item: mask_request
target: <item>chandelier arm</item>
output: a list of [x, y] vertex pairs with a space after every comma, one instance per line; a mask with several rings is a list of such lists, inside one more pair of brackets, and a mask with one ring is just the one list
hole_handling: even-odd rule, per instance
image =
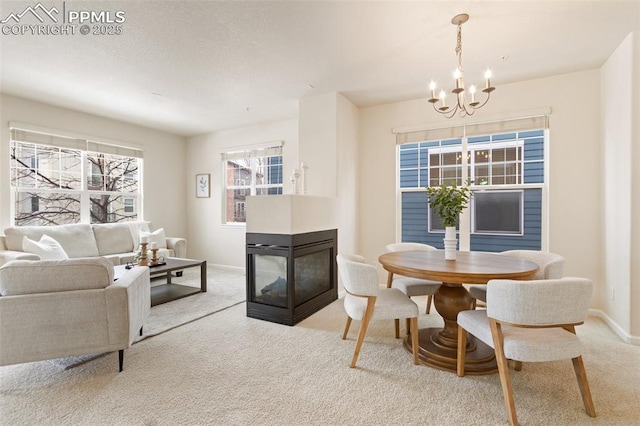
[[485, 104], [489, 101], [491, 92], [486, 92], [487, 94], [486, 98], [483, 103], [474, 107], [473, 106], [474, 110], [482, 108]]

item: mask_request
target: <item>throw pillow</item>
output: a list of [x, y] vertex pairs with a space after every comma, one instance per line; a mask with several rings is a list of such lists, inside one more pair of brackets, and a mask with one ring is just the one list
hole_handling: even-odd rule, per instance
[[160, 228], [153, 232], [149, 232], [141, 231], [140, 233], [140, 237], [147, 237], [149, 245], [148, 247], [149, 249], [152, 242], [156, 242], [159, 249], [163, 248], [167, 248], [166, 241], [165, 232], [163, 228]]
[[24, 252], [36, 254], [40, 256], [42, 260], [60, 260], [69, 259], [69, 257], [60, 244], [53, 238], [45, 234], [44, 233], [38, 242], [31, 240], [26, 236], [23, 237], [22, 248]]

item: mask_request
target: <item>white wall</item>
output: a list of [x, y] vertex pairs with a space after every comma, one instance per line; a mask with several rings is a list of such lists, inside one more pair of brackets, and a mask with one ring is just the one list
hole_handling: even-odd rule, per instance
[[359, 144], [359, 109], [352, 104], [343, 96], [338, 95], [337, 102], [338, 121], [337, 126], [337, 152], [336, 156], [337, 168], [337, 209], [336, 213], [339, 231], [338, 240], [338, 252], [343, 253], [359, 253], [358, 238], [359, 228], [358, 224], [360, 215], [359, 206], [360, 191], [359, 180], [360, 163], [359, 155], [362, 148]]
[[[210, 263], [245, 268], [245, 225], [223, 225], [223, 211], [222, 198], [224, 179], [222, 167], [221, 153], [234, 148], [259, 144], [278, 140], [284, 141], [283, 154], [284, 193], [292, 193], [288, 178], [299, 164], [298, 155], [298, 126], [297, 119], [216, 132], [189, 138], [187, 145], [187, 180], [188, 232], [190, 256], [201, 259], [205, 259]], [[195, 174], [211, 173], [211, 198], [195, 198]]]
[[304, 98], [299, 101], [299, 160], [309, 166], [309, 172], [307, 188], [310, 195], [336, 198], [337, 188], [337, 129], [338, 109], [337, 100], [340, 95], [334, 92], [326, 94]]
[[299, 146], [300, 160], [309, 165], [308, 188], [308, 195], [336, 198], [336, 209], [334, 213], [338, 225], [338, 251], [342, 253], [357, 253], [358, 215], [358, 189], [359, 161], [358, 130], [359, 110], [341, 94], [334, 92], [301, 99], [299, 111]]
[[[513, 115], [517, 112], [549, 107], [553, 110], [550, 119], [549, 172], [549, 249], [566, 257], [565, 271], [567, 275], [576, 275], [593, 279], [598, 290], [603, 287], [601, 235], [601, 177], [599, 111], [599, 71], [593, 70], [510, 84], [501, 85], [497, 80], [497, 89], [488, 105], [466, 121], [485, 121]], [[396, 211], [397, 195], [395, 138], [391, 131], [394, 127], [413, 126], [424, 124], [443, 127], [451, 123], [437, 116], [425, 98], [365, 108], [360, 111], [360, 220], [359, 244], [362, 254], [370, 261], [375, 261], [385, 249], [385, 245], [400, 239], [396, 234]], [[597, 307], [604, 306], [598, 291], [592, 304]], [[385, 275], [380, 267], [382, 280]]]
[[[284, 193], [292, 193], [288, 178], [301, 161], [309, 166], [307, 187], [308, 195], [335, 198], [337, 210], [333, 213], [338, 223], [338, 251], [357, 252], [358, 214], [358, 109], [340, 94], [330, 93], [300, 100], [299, 119], [290, 120], [217, 132], [190, 138], [188, 142], [187, 156], [189, 167], [189, 179], [194, 180], [197, 173], [211, 173], [211, 198], [198, 198], [188, 195], [189, 246], [193, 257], [206, 259], [211, 263], [245, 268], [245, 226], [222, 224], [223, 217], [222, 194], [223, 186], [220, 153], [231, 148], [279, 140], [284, 140]], [[194, 183], [188, 182], [189, 194], [195, 191]]]
[[0, 172], [0, 230], [10, 226], [10, 214], [9, 147], [10, 138], [9, 125], [12, 121], [112, 140], [132, 143], [143, 147], [144, 155], [144, 219], [151, 221], [154, 228], [163, 227], [168, 236], [187, 237], [185, 188], [186, 182], [185, 141], [182, 137], [122, 122], [4, 94], [0, 94]]
[[[640, 336], [640, 317], [637, 311], [632, 319], [633, 306], [639, 307], [640, 283], [640, 270], [638, 264], [640, 260], [640, 220], [637, 215], [640, 210], [640, 182], [637, 165], [640, 158], [640, 137], [638, 119], [640, 115], [640, 80], [639, 74], [640, 49], [638, 41], [640, 32], [629, 35], [610, 57], [601, 69], [602, 113], [603, 174], [604, 186], [603, 221], [605, 252], [605, 272], [607, 285], [603, 295], [603, 309], [608, 316], [628, 334]], [[633, 90], [619, 90], [626, 87]]]

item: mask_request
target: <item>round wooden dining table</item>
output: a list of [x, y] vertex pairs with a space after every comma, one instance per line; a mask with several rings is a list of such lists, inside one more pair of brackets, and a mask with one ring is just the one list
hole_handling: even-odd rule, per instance
[[[441, 369], [456, 372], [457, 350], [457, 316], [460, 311], [471, 309], [473, 300], [463, 284], [485, 284], [492, 279], [504, 279], [527, 280], [532, 278], [538, 269], [538, 264], [513, 257], [493, 253], [457, 251], [455, 260], [445, 260], [443, 249], [431, 251], [405, 251], [389, 252], [379, 256], [379, 261], [388, 273], [388, 283], [390, 287], [394, 274], [416, 278], [443, 282], [434, 296], [434, 306], [444, 321], [444, 327], [419, 329], [419, 354], [421, 362], [427, 365]], [[467, 343], [465, 374], [489, 374], [497, 371], [494, 350], [470, 334]], [[411, 339], [405, 339], [405, 347], [411, 351]]]

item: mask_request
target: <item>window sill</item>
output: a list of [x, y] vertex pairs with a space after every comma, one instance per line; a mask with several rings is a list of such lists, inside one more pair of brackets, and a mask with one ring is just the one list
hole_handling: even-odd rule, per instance
[[223, 223], [222, 222], [221, 227], [226, 228], [246, 229], [246, 223], [242, 222], [244, 223]]

